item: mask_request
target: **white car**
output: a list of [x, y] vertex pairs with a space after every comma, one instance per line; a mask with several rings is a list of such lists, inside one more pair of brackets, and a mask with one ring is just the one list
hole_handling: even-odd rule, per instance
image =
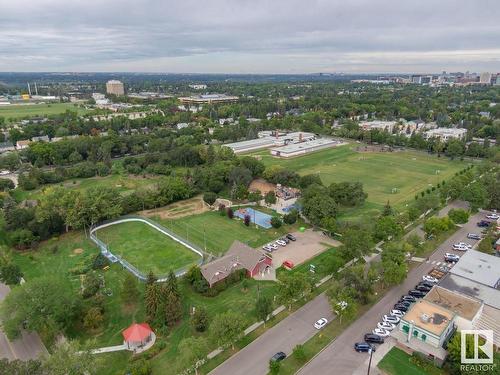
[[400, 318], [395, 316], [388, 315], [384, 315], [383, 318], [383, 322], [384, 322], [396, 325], [400, 322]]
[[395, 325], [391, 323], [385, 322], [378, 322], [377, 324], [377, 328], [382, 329], [389, 331], [392, 331], [395, 327]]
[[460, 260], [460, 256], [457, 255], [452, 253], [445, 253], [444, 257], [446, 262], [458, 262]]
[[425, 275], [422, 277], [423, 281], [425, 281], [436, 284], [439, 280], [436, 278], [429, 275]]
[[268, 252], [271, 252], [273, 249], [267, 245], [265, 245], [261, 248], [264, 250]]
[[469, 244], [462, 242], [458, 243], [457, 243], [452, 246], [453, 249], [456, 250], [462, 251], [466, 251], [472, 248], [473, 247]]
[[404, 312], [401, 311], [396, 309], [394, 309], [390, 311], [390, 315], [395, 316], [401, 318], [404, 316]]
[[486, 215], [486, 218], [489, 219], [494, 220], [498, 220], [500, 217], [498, 214], [494, 213]]
[[268, 245], [267, 243], [267, 246], [274, 250], [277, 250], [278, 248], [278, 246], [277, 245], [273, 243], [269, 243]]
[[278, 240], [276, 240], [275, 243], [284, 247], [285, 245], [286, 247], [286, 242], [280, 239]]
[[373, 330], [372, 333], [382, 337], [386, 337], [390, 335], [390, 331], [383, 329], [377, 328]]
[[320, 319], [314, 323], [314, 327], [319, 330], [323, 328], [328, 322], [328, 320], [326, 318], [322, 318]]

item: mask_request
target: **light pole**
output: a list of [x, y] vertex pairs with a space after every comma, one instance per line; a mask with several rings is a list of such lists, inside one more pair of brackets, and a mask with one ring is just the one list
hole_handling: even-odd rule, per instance
[[373, 350], [371, 347], [369, 350], [370, 357], [369, 362], [367, 373], [367, 375], [371, 374], [370, 373], [370, 370], [372, 358]]

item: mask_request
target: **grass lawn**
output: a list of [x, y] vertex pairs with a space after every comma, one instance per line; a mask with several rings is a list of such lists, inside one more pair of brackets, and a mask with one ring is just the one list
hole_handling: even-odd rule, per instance
[[6, 121], [22, 119], [32, 117], [53, 115], [63, 113], [69, 110], [75, 112], [82, 116], [90, 111], [72, 103], [52, 103], [50, 104], [28, 104], [18, 105], [0, 106], [0, 117], [4, 117]]
[[121, 257], [133, 265], [146, 275], [151, 270], [158, 276], [167, 274], [170, 270], [174, 271], [194, 263], [199, 259], [199, 256], [181, 244], [147, 224], [140, 222], [125, 222], [100, 229], [96, 233], [99, 239], [108, 244], [109, 248], [111, 252]]
[[[340, 217], [349, 219], [363, 214], [374, 215], [379, 211], [388, 200], [395, 207], [402, 207], [406, 203], [414, 198], [415, 194], [452, 176], [468, 164], [458, 160], [451, 161], [447, 158], [416, 151], [360, 153], [352, 149], [353, 144], [334, 148], [287, 160], [272, 157], [267, 150], [257, 152], [252, 155], [259, 155], [266, 166], [273, 165], [279, 165], [302, 174], [319, 174], [324, 183], [328, 185], [333, 182], [356, 181], [363, 183], [364, 188], [368, 195], [366, 204], [360, 208], [347, 210], [341, 213]], [[393, 187], [398, 189], [396, 193], [392, 193]]]
[[436, 366], [428, 366], [425, 368], [419, 367], [410, 361], [411, 356], [402, 350], [395, 347], [393, 347], [384, 357], [377, 366], [386, 373], [390, 375], [397, 375], [401, 374], [410, 375], [442, 375], [446, 373]]
[[43, 192], [46, 188], [53, 186], [62, 186], [69, 189], [73, 189], [83, 191], [89, 189], [90, 187], [105, 186], [116, 188], [120, 194], [125, 195], [139, 188], [153, 185], [161, 177], [151, 176], [145, 178], [141, 176], [127, 175], [124, 176], [115, 174], [103, 177], [82, 178], [69, 180], [56, 184], [51, 184], [45, 185], [38, 189], [30, 191], [18, 189], [13, 190], [13, 196], [18, 202], [27, 199], [37, 199]]
[[297, 228], [299, 224], [291, 226], [285, 225], [278, 229], [272, 228], [266, 229], [253, 225], [245, 226], [242, 220], [230, 219], [226, 216], [222, 216], [217, 212], [206, 212], [201, 214], [189, 216], [177, 219], [161, 219], [155, 216], [154, 219], [178, 234], [201, 247], [214, 254], [221, 254], [227, 251], [234, 240], [238, 240], [247, 244], [253, 247], [259, 246], [276, 239], [280, 236]]

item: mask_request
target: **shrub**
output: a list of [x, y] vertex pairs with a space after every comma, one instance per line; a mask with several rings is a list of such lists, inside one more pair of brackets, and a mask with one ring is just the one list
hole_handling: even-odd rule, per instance
[[458, 224], [462, 224], [467, 222], [469, 218], [469, 213], [466, 211], [462, 209], [451, 209], [448, 214], [449, 218], [454, 222]]
[[212, 205], [214, 204], [217, 198], [217, 194], [212, 192], [206, 192], [205, 194], [204, 192], [203, 199], [204, 201], [211, 206]]
[[218, 208], [219, 212], [221, 216], [225, 216], [226, 215], [226, 211], [225, 208], [226, 208], [224, 204], [220, 204]]
[[300, 362], [304, 362], [306, 359], [306, 354], [304, 348], [304, 346], [299, 344], [298, 346], [297, 344], [293, 350], [293, 357]]
[[284, 215], [283, 218], [283, 222], [290, 225], [295, 223], [297, 220], [298, 216], [298, 212], [296, 209], [292, 209], [289, 213]]
[[270, 360], [269, 365], [269, 370], [272, 375], [275, 375], [279, 373], [280, 369], [280, 363], [281, 362], [277, 361]]
[[95, 257], [92, 263], [92, 269], [97, 270], [97, 269], [101, 269], [110, 264], [109, 260], [101, 253], [98, 253]]
[[227, 216], [229, 219], [233, 219], [234, 215], [234, 214], [233, 210], [229, 207], [228, 207], [226, 212]]
[[202, 307], [198, 307], [195, 311], [191, 318], [191, 324], [194, 329], [198, 332], [204, 332], [208, 328], [209, 322], [208, 316], [206, 310]]
[[244, 224], [247, 226], [249, 226], [251, 221], [251, 219], [250, 215], [246, 214], [244, 217]]
[[273, 216], [271, 219], [270, 224], [271, 222], [272, 227], [276, 228], [280, 228], [281, 227], [283, 223], [281, 218], [278, 216]]

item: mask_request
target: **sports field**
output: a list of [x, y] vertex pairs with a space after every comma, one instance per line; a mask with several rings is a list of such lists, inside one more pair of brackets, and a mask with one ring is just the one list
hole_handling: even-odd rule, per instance
[[63, 113], [68, 110], [76, 112], [80, 115], [90, 112], [88, 110], [79, 107], [72, 103], [52, 103], [50, 104], [30, 104], [16, 105], [0, 106], [0, 117], [4, 117], [7, 122], [14, 120], [32, 117], [53, 115]]
[[167, 274], [170, 270], [174, 271], [181, 268], [195, 263], [199, 258], [199, 256], [179, 243], [148, 225], [141, 222], [125, 222], [101, 229], [96, 232], [98, 238], [108, 244], [110, 251], [126, 260], [145, 274], [152, 270], [158, 276]]
[[409, 201], [414, 199], [415, 194], [451, 177], [458, 171], [465, 167], [467, 163], [457, 160], [451, 161], [447, 158], [416, 151], [380, 152], [358, 152], [353, 150], [353, 145], [346, 145], [287, 160], [275, 158], [270, 155], [268, 150], [260, 151], [252, 155], [259, 155], [266, 166], [273, 165], [279, 165], [297, 172], [302, 175], [318, 173], [323, 182], [327, 185], [333, 182], [354, 181], [362, 182], [365, 190], [369, 194], [364, 209], [371, 211], [378, 211], [388, 200], [394, 207], [400, 207]]

